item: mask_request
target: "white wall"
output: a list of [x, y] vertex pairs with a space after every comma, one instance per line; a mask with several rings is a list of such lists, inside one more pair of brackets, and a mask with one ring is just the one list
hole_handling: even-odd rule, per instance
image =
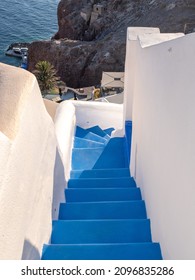
[[1, 79], [0, 86], [1, 97], [3, 101], [0, 104], [1, 115], [0, 120], [0, 198], [0, 259], [35, 259], [40, 258], [43, 243], [49, 241], [51, 229], [51, 213], [53, 190], [53, 173], [56, 150], [56, 143], [53, 123], [46, 110], [35, 77], [27, 71], [2, 64], [0, 64]]
[[75, 107], [76, 111], [76, 121], [77, 125], [87, 128], [97, 125], [98, 125], [103, 129], [110, 128], [108, 127], [113, 127], [117, 130], [122, 129], [123, 125], [123, 105], [111, 103], [95, 102], [74, 101], [73, 103]]
[[160, 33], [160, 32], [159, 28], [141, 27], [130, 27], [127, 29], [126, 50], [125, 69], [124, 90], [124, 123], [126, 119], [127, 120], [132, 120], [132, 109], [134, 90], [134, 80], [135, 78], [136, 60], [137, 40], [139, 35], [143, 34], [147, 34]]
[[166, 259], [195, 259], [195, 225], [194, 221], [195, 205], [195, 186], [194, 182], [195, 166], [195, 83], [194, 73], [195, 57], [195, 34], [189, 34], [189, 35], [152, 46], [152, 42], [156, 42], [155, 38], [148, 36], [151, 46], [143, 48], [141, 46], [147, 45], [145, 39], [140, 37], [141, 44], [137, 50], [133, 110], [133, 135], [131, 161], [131, 171], [136, 180], [137, 184], [141, 187], [143, 196], [146, 200], [147, 212], [152, 222], [152, 232], [154, 241], [159, 241], [161, 245], [163, 257]]

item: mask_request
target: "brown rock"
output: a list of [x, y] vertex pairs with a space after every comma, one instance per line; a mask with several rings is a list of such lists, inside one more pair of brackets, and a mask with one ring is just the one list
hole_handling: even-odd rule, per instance
[[[29, 70], [32, 71], [36, 63], [41, 60], [48, 60], [54, 65], [58, 72], [58, 74], [67, 85], [73, 87], [81, 87], [99, 84], [101, 80], [102, 71], [124, 71], [126, 36], [126, 31], [128, 26], [142, 26], [159, 27], [162, 32], [183, 32], [185, 23], [194, 22], [194, 1], [176, 0], [164, 0], [163, 3], [159, 0], [97, 0], [61, 0], [58, 7], [58, 19], [59, 29], [52, 41], [34, 42], [29, 46]], [[95, 6], [95, 13], [99, 14], [94, 17], [92, 21], [89, 15], [89, 11], [94, 11]]]
[[[123, 64], [125, 53], [120, 51], [125, 49], [121, 42], [120, 44], [113, 47], [112, 45], [108, 49], [107, 44], [92, 42], [87, 42], [73, 41], [65, 39], [63, 40], [58, 40], [34, 42], [30, 45], [29, 50], [29, 62], [30, 60], [29, 69], [31, 72], [34, 69], [36, 62], [42, 60], [47, 60], [51, 62], [58, 71], [58, 74], [61, 78], [68, 86], [77, 88], [78, 87], [82, 87], [99, 84], [101, 79], [102, 71], [123, 71]], [[109, 55], [105, 56], [107, 52]]]

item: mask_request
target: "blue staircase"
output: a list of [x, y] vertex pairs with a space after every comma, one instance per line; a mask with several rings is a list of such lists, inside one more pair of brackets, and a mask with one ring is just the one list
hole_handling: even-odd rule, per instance
[[[66, 203], [61, 203], [59, 211], [59, 219], [53, 222], [53, 226], [51, 238], [51, 244], [44, 245], [42, 257], [43, 260], [148, 260], [160, 260], [162, 257], [159, 243], [152, 242], [150, 225], [150, 221], [147, 217], [145, 204], [141, 197], [141, 193], [134, 180], [130, 175], [128, 154], [130, 149], [130, 138], [110, 138], [113, 128], [102, 130], [98, 125], [88, 129], [77, 127], [75, 135], [74, 146], [72, 153], [72, 170], [68, 186], [65, 190]], [[128, 123], [127, 127], [128, 135], [131, 128], [131, 123]]]

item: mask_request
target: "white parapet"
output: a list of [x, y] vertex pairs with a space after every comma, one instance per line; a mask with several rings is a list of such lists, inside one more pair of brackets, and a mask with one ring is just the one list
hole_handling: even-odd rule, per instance
[[108, 127], [113, 127], [115, 130], [122, 129], [123, 125], [122, 120], [123, 122], [123, 105], [119, 104], [109, 103], [95, 102], [91, 102], [75, 101], [73, 103], [76, 109], [76, 121], [77, 125], [87, 128], [97, 125], [98, 125], [103, 129], [110, 128]]
[[138, 39], [140, 44], [142, 48], [149, 47], [155, 45], [160, 44], [164, 42], [176, 39], [184, 36], [184, 33], [161, 33], [157, 34], [149, 34], [151, 35], [146, 34], [142, 34], [138, 36]]
[[69, 178], [69, 176], [71, 168], [71, 152], [73, 144], [73, 140], [75, 129], [76, 121], [75, 108], [71, 101], [65, 101], [61, 103], [60, 104], [56, 112], [55, 121], [55, 129], [59, 152], [64, 168], [66, 182]]

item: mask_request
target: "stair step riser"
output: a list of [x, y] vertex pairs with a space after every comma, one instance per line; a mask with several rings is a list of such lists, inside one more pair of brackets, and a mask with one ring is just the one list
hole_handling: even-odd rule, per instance
[[132, 202], [107, 202], [85, 203], [63, 203], [60, 205], [59, 218], [61, 220], [77, 220], [81, 219], [82, 220], [86, 219], [90, 220], [95, 219], [146, 219], [146, 214], [145, 203], [142, 201], [134, 201]]
[[139, 188], [118, 188], [112, 189], [114, 188], [93, 189], [75, 188], [65, 189], [65, 193], [66, 201], [69, 202], [82, 202], [109, 201], [121, 201], [140, 200], [141, 198], [141, 193]]
[[51, 244], [78, 244], [110, 243], [118, 243], [151, 242], [150, 221], [145, 219], [146, 220], [109, 220], [87, 221], [83, 220], [79, 221], [62, 221], [58, 220], [53, 222], [53, 228], [51, 240]]
[[108, 178], [113, 177], [111, 178], [122, 177], [130, 177], [130, 172], [128, 168], [125, 169], [121, 168], [119, 169], [108, 169], [84, 170], [72, 170], [70, 175], [71, 179], [86, 178]]
[[158, 243], [137, 243], [139, 244], [132, 243], [127, 244], [107, 244], [81, 245], [83, 244], [77, 245], [44, 245], [43, 251], [42, 260], [162, 260], [162, 257], [160, 247]]
[[133, 178], [125, 177], [127, 178], [97, 178], [79, 179], [70, 179], [68, 182], [68, 188], [118, 188], [116, 187], [121, 188], [136, 187], [136, 184]]

